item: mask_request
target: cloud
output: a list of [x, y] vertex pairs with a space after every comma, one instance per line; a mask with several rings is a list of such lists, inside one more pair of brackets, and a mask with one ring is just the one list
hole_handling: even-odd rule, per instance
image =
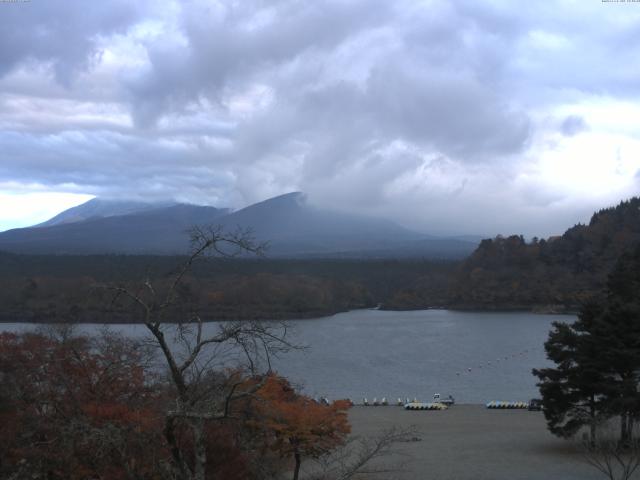
[[6, 74], [22, 62], [47, 63], [59, 82], [68, 85], [77, 72], [91, 67], [91, 63], [99, 61], [98, 41], [101, 36], [107, 36], [122, 32], [142, 19], [145, 2], [130, 2], [123, 0], [117, 0], [106, 3], [97, 3], [90, 6], [80, 0], [52, 0], [47, 2], [23, 3], [2, 6], [0, 21], [0, 74]]
[[[39, 192], [35, 191], [30, 193], [15, 194], [11, 192], [11, 186], [5, 184], [0, 186], [3, 190], [0, 194], [0, 205], [7, 204], [11, 204], [11, 208], [2, 211], [2, 216], [0, 219], [0, 231], [4, 231], [8, 229], [26, 227], [35, 224], [43, 222], [54, 216], [61, 211], [85, 202], [91, 199], [91, 196], [80, 194]], [[37, 189], [35, 185], [32, 188]]]
[[504, 2], [446, 1], [319, 0], [312, 2], [293, 0], [114, 2], [87, 6], [86, 2], [53, 0], [0, 6], [0, 184], [22, 185], [23, 194], [35, 189], [113, 197], [169, 199], [236, 207], [293, 190], [305, 190], [313, 203], [394, 217], [413, 227], [438, 233], [557, 232], [567, 220], [581, 218], [594, 208], [636, 192], [638, 164], [635, 131], [640, 80], [635, 64], [640, 9], [562, 1], [517, 5]]
[[306, 55], [321, 55], [329, 53], [347, 38], [362, 30], [382, 23], [387, 9], [386, 2], [361, 0], [352, 2], [327, 1], [323, 2], [303, 2], [286, 0], [274, 2], [250, 1], [240, 3], [224, 2], [217, 3], [194, 1], [183, 3], [177, 26], [181, 34], [168, 41], [155, 41], [147, 45], [149, 67], [127, 83], [131, 93], [133, 115], [138, 124], [148, 126], [167, 110], [179, 110], [191, 102], [198, 102], [203, 96], [214, 102], [223, 100], [225, 95], [239, 86], [244, 87], [262, 76], [278, 75], [274, 70], [282, 68]]
[[568, 136], [573, 136], [579, 133], [588, 129], [588, 125], [582, 117], [575, 115], [570, 115], [562, 122], [561, 129], [563, 135]]

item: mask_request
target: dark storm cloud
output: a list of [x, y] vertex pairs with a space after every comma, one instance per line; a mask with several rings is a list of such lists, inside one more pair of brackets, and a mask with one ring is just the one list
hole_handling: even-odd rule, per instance
[[454, 72], [424, 71], [413, 69], [408, 65], [387, 65], [373, 72], [369, 80], [368, 101], [376, 111], [377, 116], [385, 131], [389, 131], [396, 137], [405, 137], [417, 143], [426, 142], [445, 154], [469, 160], [473, 158], [520, 151], [527, 139], [529, 126], [527, 116], [524, 112], [510, 109], [499, 95], [470, 76]]
[[502, 2], [442, 1], [325, 0], [137, 2], [115, 0], [101, 3], [54, 1], [0, 5], [0, 182], [107, 196], [168, 198], [236, 207], [291, 190], [305, 190], [312, 201], [390, 215], [435, 231], [476, 231], [502, 228], [511, 222], [535, 230], [524, 218], [543, 222], [547, 209], [565, 205], [562, 220], [579, 210], [570, 194], [549, 183], [536, 158], [547, 149], [557, 149], [558, 139], [547, 140], [547, 126], [570, 142], [594, 129], [591, 118], [570, 108], [595, 96], [628, 100], [640, 95], [637, 69], [633, 60], [637, 55], [638, 13], [628, 9], [621, 13], [607, 6], [566, 1], [512, 4]]
[[90, 9], [84, 0], [49, 0], [42, 2], [7, 2], [0, 6], [0, 75], [7, 73], [24, 61], [50, 63], [58, 81], [68, 84], [79, 69], [87, 69], [100, 53], [96, 48], [99, 37], [123, 32], [142, 18], [144, 2], [133, 2], [125, 0], [117, 0], [91, 3]]
[[588, 129], [588, 126], [586, 122], [582, 117], [575, 115], [571, 115], [566, 118], [563, 122], [561, 126], [561, 130], [564, 136], [572, 136], [577, 134]]
[[150, 69], [128, 83], [131, 91], [134, 118], [140, 125], [147, 126], [166, 110], [179, 109], [187, 102], [197, 100], [200, 95], [205, 95], [218, 102], [229, 82], [244, 84], [259, 78], [271, 69], [295, 61], [304, 55], [323, 55], [335, 48], [340, 42], [364, 29], [380, 25], [388, 16], [388, 2], [362, 0], [351, 2], [307, 2], [291, 1], [263, 2], [258, 0], [236, 3], [186, 2], [179, 23], [185, 42], [175, 44], [158, 42], [148, 46]]
[[[386, 138], [407, 137], [414, 141], [433, 144], [469, 157], [519, 150], [528, 136], [528, 121], [524, 112], [508, 108], [497, 90], [496, 82], [481, 83], [478, 78], [485, 68], [496, 68], [486, 52], [476, 58], [478, 72], [461, 70], [479, 51], [478, 45], [465, 47], [455, 23], [466, 23], [472, 20], [456, 18], [457, 11], [447, 12], [442, 19], [428, 7], [418, 9], [418, 17], [406, 26], [393, 23], [402, 19], [406, 12], [392, 10], [387, 2], [305, 3], [284, 1], [262, 9], [256, 8], [261, 2], [226, 8], [206, 8], [199, 6], [185, 9], [183, 20], [186, 45], [155, 44], [148, 49], [152, 68], [130, 83], [134, 118], [139, 125], [148, 126], [164, 112], [181, 108], [203, 96], [215, 102], [233, 85], [268, 78], [279, 97], [293, 109], [294, 123], [310, 130], [328, 125], [331, 130], [338, 124], [369, 123], [368, 130]], [[340, 43], [372, 29], [390, 27], [394, 28], [391, 37], [399, 46], [366, 65], [366, 85], [362, 89], [336, 72], [326, 72]], [[490, 27], [503, 25], [487, 14], [481, 20]], [[292, 71], [288, 78], [280, 79], [278, 69]], [[275, 109], [274, 116], [281, 114]]]

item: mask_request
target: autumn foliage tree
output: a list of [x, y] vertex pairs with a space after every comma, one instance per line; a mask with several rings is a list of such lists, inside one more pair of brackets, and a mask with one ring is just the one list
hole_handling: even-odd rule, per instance
[[[206, 370], [198, 382], [190, 381], [184, 410], [176, 411], [173, 385], [148, 365], [144, 349], [138, 344], [111, 334], [95, 337], [64, 335], [2, 333], [0, 338], [0, 478], [12, 479], [83, 480], [98, 478], [114, 480], [162, 480], [175, 478], [175, 454], [186, 463], [184, 467], [195, 471], [199, 457], [204, 451], [203, 478], [233, 480], [271, 478], [287, 470], [282, 461], [273, 461], [269, 472], [267, 466], [272, 458], [296, 458], [299, 470], [300, 458], [324, 455], [340, 444], [349, 432], [345, 403], [337, 402], [330, 406], [320, 405], [294, 391], [285, 379], [274, 376], [248, 376], [241, 370]], [[192, 420], [203, 424], [202, 430], [193, 430]]]
[[63, 479], [109, 478], [115, 479], [161, 478], [154, 473], [159, 459], [163, 454], [161, 449], [148, 449], [149, 444], [158, 444], [158, 417], [155, 412], [158, 396], [150, 386], [141, 353], [129, 341], [113, 336], [96, 338], [76, 337], [57, 338], [40, 334], [17, 334], [2, 333], [0, 338], [0, 423], [3, 427], [0, 436], [0, 473], [4, 478]]
[[294, 459], [293, 479], [298, 480], [302, 458], [317, 458], [327, 454], [344, 443], [350, 431], [347, 414], [350, 404], [347, 400], [339, 400], [329, 404], [320, 403], [296, 391], [285, 378], [270, 374], [258, 392], [252, 403], [253, 419], [252, 426], [261, 433], [265, 441], [265, 446], [275, 452], [281, 457]]

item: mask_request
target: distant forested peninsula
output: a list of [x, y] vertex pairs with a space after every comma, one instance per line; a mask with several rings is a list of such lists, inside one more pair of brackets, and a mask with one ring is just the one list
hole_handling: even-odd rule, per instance
[[[521, 309], [545, 312], [574, 311], [589, 298], [599, 295], [616, 260], [640, 242], [640, 198], [633, 198], [614, 207], [601, 210], [593, 215], [588, 225], [575, 225], [561, 236], [527, 241], [519, 235], [483, 240], [469, 257], [461, 261], [413, 259], [285, 259], [255, 258], [230, 259], [210, 258], [194, 266], [181, 292], [184, 302], [174, 314], [183, 316], [191, 310], [198, 310], [207, 320], [311, 318], [357, 308], [412, 309], [437, 308], [491, 310]], [[0, 252], [0, 321], [76, 322], [133, 322], [130, 311], [113, 301], [100, 285], [117, 282], [132, 285], [147, 277], [163, 282], [185, 258], [174, 256], [112, 255], [25, 255]]]

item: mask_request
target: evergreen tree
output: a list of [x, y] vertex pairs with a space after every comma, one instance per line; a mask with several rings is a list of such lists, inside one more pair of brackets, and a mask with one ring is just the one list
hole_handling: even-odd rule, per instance
[[634, 252], [621, 256], [609, 278], [606, 298], [598, 302], [592, 302], [583, 307], [576, 322], [571, 324], [555, 323], [545, 347], [548, 358], [556, 364], [555, 368], [540, 369], [532, 371], [540, 380], [538, 385], [543, 398], [546, 419], [551, 432], [562, 437], [570, 437], [584, 426], [590, 426], [591, 442], [595, 442], [596, 426], [600, 419], [619, 416], [621, 421], [620, 440], [623, 444], [631, 439], [634, 421], [640, 416], [640, 394], [638, 390], [640, 383], [640, 246]]
[[544, 413], [550, 431], [556, 435], [567, 438], [572, 436], [585, 425], [590, 428], [591, 442], [595, 441], [596, 427], [605, 410], [602, 393], [606, 382], [599, 356], [599, 347], [589, 335], [588, 330], [592, 319], [600, 313], [600, 308], [594, 304], [590, 304], [581, 311], [579, 320], [570, 325], [564, 323], [556, 322], [545, 345], [548, 358], [557, 364], [556, 368], [534, 369], [533, 373], [540, 379], [539, 387], [543, 400]]
[[632, 433], [633, 424], [640, 414], [640, 395], [638, 391], [640, 384], [640, 246], [634, 252], [623, 255], [619, 260], [608, 281], [608, 293], [605, 304], [605, 308], [595, 321], [592, 330], [593, 339], [600, 345], [600, 357], [608, 369], [608, 380], [605, 394], [609, 414], [620, 416], [621, 422], [620, 440], [624, 443], [629, 441]]

